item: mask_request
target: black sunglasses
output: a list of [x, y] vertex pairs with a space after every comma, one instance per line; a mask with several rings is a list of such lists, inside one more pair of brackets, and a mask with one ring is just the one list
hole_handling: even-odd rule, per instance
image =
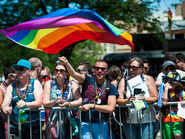
[[138, 70], [137, 69], [141, 67], [132, 66], [128, 66], [128, 69]]
[[55, 69], [55, 72], [58, 73], [58, 72], [62, 73], [67, 72], [66, 70], [62, 69]]
[[100, 71], [105, 71], [106, 68], [102, 67], [95, 67], [95, 70], [98, 71], [99, 71], [100, 68], [102, 70]]
[[25, 71], [23, 70], [28, 69], [26, 68], [20, 67], [22, 68], [17, 68], [14, 70], [19, 71]]
[[47, 75], [46, 75], [40, 76], [44, 79], [48, 77]]
[[168, 71], [168, 70], [171, 71], [175, 71], [175, 67], [164, 67], [163, 70]]
[[166, 80], [165, 83], [167, 83], [167, 82], [171, 84], [177, 84], [177, 82], [175, 81], [170, 81]]
[[149, 67], [144, 67], [145, 70], [149, 69], [147, 68]]

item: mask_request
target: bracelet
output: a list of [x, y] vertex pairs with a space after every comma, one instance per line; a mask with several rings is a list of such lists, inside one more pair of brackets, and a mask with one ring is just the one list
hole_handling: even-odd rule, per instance
[[1, 107], [2, 111], [4, 107], [8, 105], [4, 105]]
[[91, 107], [91, 109], [95, 109], [95, 102]]
[[66, 107], [70, 107], [70, 102], [66, 102]]
[[169, 100], [163, 97], [162, 100], [166, 102]]
[[125, 105], [125, 102], [123, 98], [123, 105]]

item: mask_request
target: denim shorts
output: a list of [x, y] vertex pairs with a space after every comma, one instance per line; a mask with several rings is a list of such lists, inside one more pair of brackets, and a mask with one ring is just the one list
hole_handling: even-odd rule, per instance
[[[100, 127], [99, 123], [91, 123], [92, 139], [100, 139]], [[83, 122], [81, 123], [82, 131], [82, 139], [90, 139], [90, 128], [89, 123]], [[103, 122], [102, 121], [101, 126], [102, 139], [108, 139], [109, 129], [108, 122]]]
[[[150, 123], [143, 123], [142, 122], [141, 127], [140, 129], [140, 124], [131, 124], [132, 132], [130, 129], [130, 124], [128, 123], [124, 123], [123, 128], [125, 134], [127, 139], [149, 139], [154, 137], [154, 121], [153, 123], [152, 121], [151, 126], [150, 128]], [[151, 134], [151, 130], [149, 129], [152, 129], [152, 136]], [[142, 135], [141, 137], [141, 133], [142, 131]]]

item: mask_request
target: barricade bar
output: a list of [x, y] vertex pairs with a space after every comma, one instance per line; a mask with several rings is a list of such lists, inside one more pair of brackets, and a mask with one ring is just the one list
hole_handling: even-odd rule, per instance
[[[41, 117], [41, 111], [46, 110], [50, 110], [48, 111], [55, 110], [69, 110], [68, 118], [70, 125], [70, 138], [72, 139], [72, 122], [71, 117], [72, 119], [71, 110], [78, 110], [79, 112], [79, 117], [74, 117], [77, 118], [79, 120], [79, 124], [78, 127], [79, 133], [77, 137], [78, 139], [82, 139], [82, 130], [81, 121], [82, 123], [81, 114], [81, 109], [80, 111], [81, 105], [80, 107], [70, 108], [63, 108], [59, 107], [45, 108], [32, 109], [28, 108], [24, 110], [27, 111], [29, 111], [30, 119], [30, 138], [32, 139], [32, 134], [31, 111], [39, 111], [39, 117], [40, 129], [39, 127], [40, 133], [40, 138], [43, 138], [41, 128], [42, 130]], [[127, 104], [125, 105], [116, 105], [116, 109], [117, 107], [119, 110], [119, 121], [115, 121], [117, 122], [120, 129], [119, 130], [118, 129], [120, 138], [122, 139], [123, 131], [123, 129], [121, 121], [122, 117], [121, 112], [121, 107], [126, 107], [131, 108], [134, 106], [131, 104]], [[115, 133], [112, 129], [112, 124], [115, 117], [115, 115], [113, 114], [109, 114], [109, 121], [108, 121], [110, 129], [109, 134], [109, 138], [111, 139], [115, 139]], [[5, 115], [7, 116], [7, 138], [10, 139], [10, 119], [9, 115]], [[92, 117], [91, 118], [90, 111], [92, 110], [89, 110], [89, 124], [90, 138], [92, 138], [92, 129], [91, 125], [92, 125], [91, 121]], [[19, 138], [21, 139], [21, 124], [18, 116], [18, 128]], [[176, 105], [179, 103], [177, 102], [167, 102], [167, 106], [168, 104], [170, 107], [170, 114], [171, 112], [171, 107], [172, 105]], [[152, 129], [151, 112], [149, 112], [150, 116], [150, 133], [152, 139]], [[160, 119], [160, 138], [162, 139], [162, 124]], [[102, 124], [101, 120], [100, 121], [99, 123], [100, 127], [100, 138], [102, 139], [102, 133], [101, 124]], [[61, 124], [61, 111], [59, 111], [59, 121]], [[131, 121], [130, 119], [130, 129], [131, 137], [132, 139]], [[152, 104], [148, 104], [148, 106], [155, 106], [158, 104], [156, 103]], [[141, 120], [139, 121], [140, 127], [142, 127], [142, 122]], [[101, 112], [99, 112], [99, 119], [102, 119], [101, 118]], [[60, 134], [62, 134], [62, 131], [60, 127]], [[52, 131], [50, 130], [51, 136], [49, 137], [52, 137]], [[182, 132], [182, 137], [184, 137], [184, 133]], [[159, 108], [160, 114], [161, 112], [161, 108]], [[183, 132], [183, 124], [182, 126], [182, 130]], [[142, 131], [140, 131], [141, 133], [141, 137], [142, 135]], [[171, 116], [170, 119], [171, 121]]]

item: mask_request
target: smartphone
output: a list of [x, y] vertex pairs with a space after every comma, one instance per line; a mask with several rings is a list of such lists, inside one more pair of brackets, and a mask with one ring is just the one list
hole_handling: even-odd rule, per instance
[[134, 88], [134, 96], [139, 94], [142, 93], [142, 89], [138, 88]]

